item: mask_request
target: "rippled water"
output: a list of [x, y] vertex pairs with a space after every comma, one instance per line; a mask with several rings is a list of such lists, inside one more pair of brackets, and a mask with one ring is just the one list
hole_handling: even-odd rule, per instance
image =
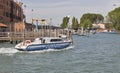
[[75, 35], [73, 36], [74, 44], [74, 48], [65, 50], [58, 51], [54, 51], [48, 50], [49, 51], [31, 52], [20, 52], [14, 49], [15, 44], [4, 43], [0, 43], [0, 73], [120, 73], [120, 34], [111, 34], [99, 33], [101, 34], [89, 35], [89, 37], [83, 36], [82, 37], [80, 36]]

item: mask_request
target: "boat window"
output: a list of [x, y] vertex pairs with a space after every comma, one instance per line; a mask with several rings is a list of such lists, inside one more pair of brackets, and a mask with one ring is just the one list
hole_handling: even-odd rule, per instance
[[51, 39], [50, 41], [52, 42], [61, 41], [63, 40], [61, 39]]
[[42, 42], [45, 43], [45, 39], [44, 38]]
[[39, 38], [39, 40], [42, 40], [42, 38]]

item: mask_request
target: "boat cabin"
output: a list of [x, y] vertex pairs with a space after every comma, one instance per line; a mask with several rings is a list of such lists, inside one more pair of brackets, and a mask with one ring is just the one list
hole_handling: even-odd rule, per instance
[[45, 38], [36, 38], [35, 41], [41, 41], [41, 43], [49, 43], [60, 42], [64, 40], [60, 38], [53, 38], [55, 37], [51, 38], [43, 37]]

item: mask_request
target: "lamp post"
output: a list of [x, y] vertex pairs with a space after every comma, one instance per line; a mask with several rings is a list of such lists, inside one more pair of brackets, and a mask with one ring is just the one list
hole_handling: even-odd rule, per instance
[[69, 22], [70, 18], [70, 15], [66, 16], [68, 17], [68, 24], [67, 25], [69, 30], [70, 26], [70, 20]]
[[69, 31], [70, 27], [70, 20], [69, 22], [70, 18], [70, 15], [66, 16], [68, 17], [68, 31], [67, 29], [68, 34], [67, 34], [70, 39], [70, 29]]
[[[24, 13], [25, 14], [25, 11], [27, 6], [25, 4], [24, 6], [24, 10], [25, 8]], [[26, 24], [26, 15], [25, 15], [24, 21]]]
[[[25, 40], [25, 29], [26, 25], [25, 27], [26, 21], [26, 15], [25, 15], [24, 22], [23, 33], [23, 40]], [[25, 4], [24, 6], [24, 14], [25, 14], [25, 10], [27, 6]]]
[[50, 33], [51, 33], [52, 25], [52, 18], [50, 18], [49, 30], [49, 38], [51, 36]]
[[38, 31], [38, 20], [36, 20], [36, 31]]
[[32, 8], [32, 26], [33, 24], [33, 12], [34, 10]]

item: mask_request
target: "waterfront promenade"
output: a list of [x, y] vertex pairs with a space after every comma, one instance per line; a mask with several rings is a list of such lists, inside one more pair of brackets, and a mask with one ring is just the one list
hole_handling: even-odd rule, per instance
[[0, 42], [6, 42], [4, 41], [13, 42], [17, 42], [25, 40], [29, 40], [27, 39], [32, 40], [33, 40], [38, 37], [56, 37], [60, 35], [61, 34], [67, 35], [69, 38], [71, 35], [72, 34], [67, 31], [62, 29], [63, 30], [53, 30], [55, 31], [51, 30], [45, 30], [35, 31], [31, 31], [17, 32], [0, 32]]

